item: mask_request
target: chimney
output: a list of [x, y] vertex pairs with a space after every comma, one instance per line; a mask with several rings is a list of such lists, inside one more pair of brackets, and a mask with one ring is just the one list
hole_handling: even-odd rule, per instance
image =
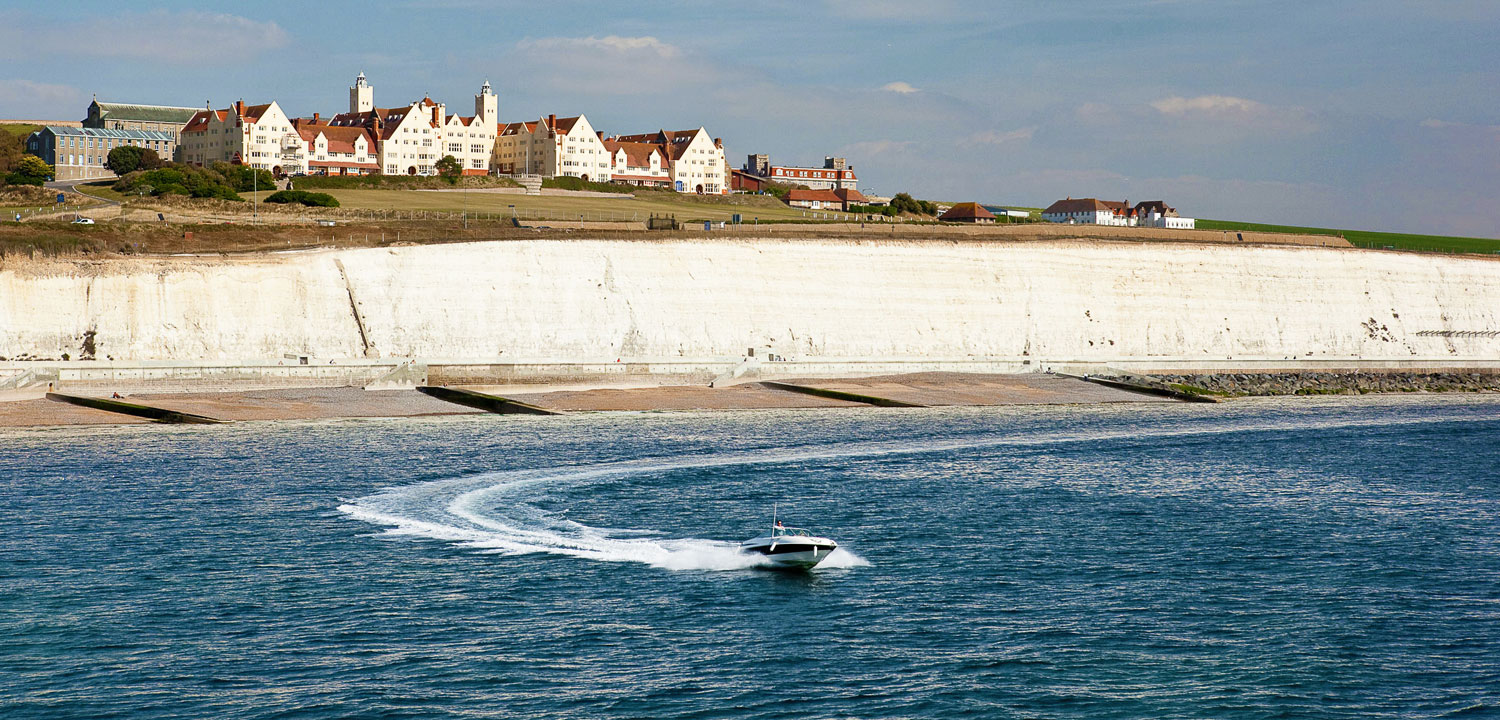
[[441, 125], [442, 121], [441, 115], [442, 111], [441, 106], [432, 106], [432, 122], [436, 125]]
[[557, 116], [554, 114], [549, 114], [548, 119], [548, 125], [549, 129], [555, 129]]
[[313, 124], [318, 124], [320, 119], [320, 113], [315, 112], [313, 116]]
[[723, 149], [723, 143], [722, 138], [714, 138], [714, 144], [716, 148]]
[[237, 100], [234, 107], [237, 115], [244, 115], [245, 105], [242, 99]]

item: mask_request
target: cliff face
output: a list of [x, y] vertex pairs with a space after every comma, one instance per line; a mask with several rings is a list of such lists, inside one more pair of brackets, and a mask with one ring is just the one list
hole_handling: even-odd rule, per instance
[[1053, 359], [1284, 357], [1500, 358], [1500, 262], [1478, 258], [1314, 248], [1053, 241], [1024, 243], [785, 241], [561, 241], [547, 240], [317, 252], [234, 259], [202, 258], [13, 264], [0, 272], [0, 356], [7, 358], [111, 357], [116, 360], [272, 359], [294, 353], [326, 357], [417, 357], [474, 360], [612, 360], [616, 358], [734, 358], [753, 347], [796, 358], [887, 358], [1027, 357]]

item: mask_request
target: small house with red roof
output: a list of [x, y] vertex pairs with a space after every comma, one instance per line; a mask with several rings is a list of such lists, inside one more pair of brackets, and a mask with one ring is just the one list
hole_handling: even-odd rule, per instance
[[962, 202], [955, 205], [938, 217], [939, 221], [952, 222], [959, 222], [975, 224], [995, 224], [996, 216], [984, 207], [975, 202]]

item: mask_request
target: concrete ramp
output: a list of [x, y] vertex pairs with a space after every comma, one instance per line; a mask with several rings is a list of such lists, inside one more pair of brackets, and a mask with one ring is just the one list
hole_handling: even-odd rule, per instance
[[418, 386], [416, 390], [432, 397], [452, 403], [499, 414], [559, 415], [563, 413], [518, 401], [497, 396], [465, 390], [440, 386]]
[[45, 399], [146, 419], [154, 422], [174, 424], [219, 424], [225, 421], [205, 416], [157, 407], [124, 402], [119, 400], [71, 395], [49, 392]]

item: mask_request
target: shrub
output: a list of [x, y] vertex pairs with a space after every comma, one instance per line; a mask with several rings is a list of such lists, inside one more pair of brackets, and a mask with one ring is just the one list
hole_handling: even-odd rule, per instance
[[613, 193], [630, 193], [634, 191], [632, 187], [624, 185], [583, 180], [582, 178], [566, 176], [559, 176], [551, 178], [543, 178], [542, 187], [577, 191], [589, 191]]
[[451, 184], [456, 184], [458, 178], [462, 173], [463, 168], [461, 162], [451, 155], [445, 155], [435, 162], [434, 167], [440, 175], [446, 179]]
[[896, 209], [896, 211], [929, 216], [937, 214], [937, 209], [935, 205], [928, 201], [914, 199], [910, 194], [902, 192], [894, 196], [890, 202], [890, 206]]
[[6, 179], [9, 184], [41, 186], [52, 177], [54, 168], [36, 156], [26, 155], [19, 158], [13, 165], [13, 170], [7, 175]]
[[152, 149], [126, 145], [115, 148], [108, 154], [106, 164], [109, 169], [116, 174], [122, 176], [139, 169], [148, 170], [160, 168], [164, 164], [156, 152]]
[[[236, 191], [236, 186], [219, 171], [226, 169], [235, 174], [235, 166], [218, 163], [212, 168], [203, 168], [185, 164], [172, 164], [155, 170], [137, 170], [126, 175], [114, 184], [114, 189], [124, 194], [151, 195], [179, 195], [197, 198], [211, 198], [235, 201], [243, 201]], [[241, 179], [252, 179], [247, 169]], [[268, 183], [267, 190], [274, 189], [274, 185]], [[257, 172], [269, 174], [262, 170]]]
[[336, 198], [325, 193], [319, 193], [296, 190], [282, 190], [274, 193], [266, 198], [264, 202], [279, 204], [299, 204], [311, 207], [339, 207], [340, 203]]

